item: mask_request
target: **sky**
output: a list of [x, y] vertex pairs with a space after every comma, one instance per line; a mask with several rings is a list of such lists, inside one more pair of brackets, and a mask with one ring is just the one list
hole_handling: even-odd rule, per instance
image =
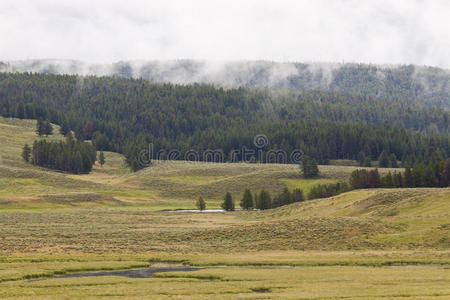
[[386, 64], [411, 64], [436, 66], [450, 68], [450, 0], [421, 1], [417, 0], [312, 0], [308, 1], [268, 0], [197, 0], [150, 0], [146, 1], [128, 0], [63, 0], [0, 0], [0, 60], [49, 59], [70, 59], [101, 63], [129, 60], [153, 60], [196, 59], [220, 61], [249, 60], [265, 60], [285, 62], [356, 62]]

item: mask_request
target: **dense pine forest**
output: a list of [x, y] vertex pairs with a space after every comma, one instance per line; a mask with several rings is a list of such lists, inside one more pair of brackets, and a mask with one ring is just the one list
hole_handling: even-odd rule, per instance
[[[327, 163], [331, 159], [379, 160], [380, 155], [387, 155], [391, 161], [411, 165], [420, 162], [429, 162], [433, 157], [442, 160], [450, 156], [450, 112], [446, 107], [450, 98], [443, 96], [440, 107], [407, 98], [399, 98], [402, 88], [400, 83], [399, 91], [388, 95], [367, 94], [345, 91], [299, 90], [280, 88], [224, 88], [203, 84], [182, 85], [153, 83], [146, 80], [111, 77], [82, 77], [71, 75], [62, 75], [19, 73], [0, 73], [0, 112], [2, 116], [46, 120], [61, 126], [64, 134], [74, 131], [77, 140], [92, 140], [97, 150], [107, 150], [121, 152], [133, 156], [137, 154], [138, 149], [145, 149], [148, 143], [153, 143], [154, 151], [176, 149], [180, 150], [179, 160], [190, 148], [201, 153], [209, 149], [220, 149], [228, 161], [231, 150], [245, 147], [257, 150], [253, 142], [253, 137], [258, 134], [267, 135], [269, 143], [262, 150], [281, 149], [289, 153], [298, 148], [321, 163]], [[236, 160], [243, 159], [237, 154]]]

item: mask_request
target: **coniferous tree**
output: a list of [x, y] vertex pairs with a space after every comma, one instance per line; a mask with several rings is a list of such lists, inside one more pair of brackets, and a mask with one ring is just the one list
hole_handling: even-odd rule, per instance
[[257, 208], [261, 210], [270, 209], [272, 206], [272, 200], [270, 195], [268, 191], [262, 190], [259, 195], [258, 198], [258, 206]]
[[83, 169], [83, 160], [80, 152], [76, 152], [73, 161], [73, 173], [78, 174], [82, 173]]
[[387, 172], [389, 173], [382, 177], [382, 187], [387, 188], [393, 188], [394, 186], [393, 178], [391, 172]]
[[301, 169], [305, 178], [312, 178], [318, 176], [319, 172], [317, 162], [315, 159], [305, 155], [302, 159], [301, 162]]
[[423, 186], [426, 187], [438, 187], [439, 185], [439, 178], [436, 177], [434, 170], [432, 165], [431, 164], [427, 166], [426, 166], [424, 170], [423, 171]]
[[286, 205], [292, 203], [293, 201], [292, 195], [287, 187], [285, 187], [279, 197], [281, 205]]
[[450, 158], [448, 158], [445, 162], [443, 166], [443, 170], [441, 174], [441, 182], [443, 187], [446, 187], [450, 185]]
[[240, 203], [241, 208], [244, 209], [248, 210], [254, 208], [253, 197], [250, 190], [248, 189], [246, 189]]
[[35, 110], [33, 106], [29, 103], [25, 105], [25, 118], [30, 119], [34, 119], [36, 118], [35, 114]]
[[447, 159], [444, 164], [442, 168], [441, 178], [442, 186], [445, 187], [449, 186], [450, 184], [450, 158], [447, 158]]
[[363, 151], [360, 151], [358, 154], [358, 162], [360, 166], [364, 166], [366, 161], [366, 157]]
[[67, 122], [65, 121], [63, 121], [60, 127], [59, 131], [62, 135], [66, 136], [70, 133], [70, 129]]
[[53, 131], [53, 128], [50, 122], [48, 121], [43, 121], [42, 125], [43, 127], [43, 134], [45, 134], [47, 136], [52, 135]]
[[227, 211], [233, 211], [235, 210], [235, 206], [234, 201], [232, 198], [231, 194], [228, 192], [227, 192], [224, 198], [224, 200], [222, 204], [222, 208]]
[[369, 173], [367, 170], [363, 169], [358, 169], [354, 171], [353, 171], [350, 176], [350, 184], [353, 189], [359, 189], [368, 188], [370, 187], [369, 182]]
[[303, 191], [302, 190], [297, 188], [293, 190], [292, 195], [293, 202], [301, 202], [305, 200], [304, 197]]
[[196, 206], [198, 210], [202, 211], [206, 209], [206, 204], [203, 198], [201, 197], [200, 196], [196, 203]]
[[394, 153], [392, 153], [389, 158], [389, 161], [390, 167], [394, 168], [398, 168], [398, 165], [397, 158]]
[[384, 168], [390, 167], [390, 164], [389, 157], [386, 151], [384, 150], [383, 150], [378, 159], [379, 167]]
[[149, 166], [151, 164], [151, 160], [150, 153], [148, 153], [148, 147], [145, 146], [145, 143], [138, 141], [129, 141], [126, 146], [124, 152], [125, 160], [126, 164], [130, 167], [132, 171], [137, 171]]
[[363, 166], [366, 167], [370, 167], [372, 166], [372, 162], [370, 156], [367, 156], [364, 161], [364, 162]]
[[98, 160], [101, 166], [103, 166], [105, 163], [105, 156], [103, 151], [100, 151]]
[[86, 140], [91, 140], [93, 136], [94, 130], [94, 126], [92, 122], [91, 121], [87, 121], [83, 128], [83, 138]]
[[40, 137], [44, 135], [45, 133], [45, 122], [41, 119], [39, 117], [38, 121], [37, 119], [36, 132]]
[[22, 151], [22, 158], [23, 158], [25, 162], [29, 162], [30, 160], [31, 152], [31, 148], [27, 145], [29, 144], [25, 144]]
[[24, 119], [25, 117], [25, 108], [23, 103], [22, 102], [18, 104], [16, 113], [16, 117], [20, 119]]
[[395, 172], [393, 175], [393, 177], [394, 187], [398, 188], [402, 188], [403, 186], [403, 177], [401, 173], [399, 172]]
[[403, 186], [406, 187], [410, 188], [415, 186], [414, 181], [413, 174], [412, 176], [411, 168], [408, 166], [406, 166], [403, 178]]
[[381, 187], [381, 181], [378, 169], [374, 169], [376, 170], [370, 170], [367, 175], [368, 179], [367, 187], [373, 188], [377, 188]]
[[259, 209], [260, 202], [259, 199], [259, 195], [256, 191], [253, 195], [253, 207]]
[[414, 185], [416, 187], [423, 187], [425, 186], [424, 183], [425, 165], [422, 163], [420, 163], [413, 166], [412, 173]]

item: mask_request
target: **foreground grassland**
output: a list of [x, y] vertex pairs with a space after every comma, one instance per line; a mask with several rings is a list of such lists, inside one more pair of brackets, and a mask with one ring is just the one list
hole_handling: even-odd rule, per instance
[[376, 268], [353, 266], [326, 266], [324, 267], [226, 267], [206, 268], [195, 272], [175, 273], [160, 273], [152, 278], [139, 279], [122, 277], [104, 277], [62, 278], [32, 281], [10, 281], [1, 284], [0, 297], [5, 298], [13, 297], [26, 299], [67, 298], [67, 294], [78, 295], [73, 298], [93, 298], [160, 299], [184, 298], [219, 299], [267, 299], [271, 298], [296, 299], [317, 299], [334, 298], [338, 295], [343, 298], [373, 299], [378, 298], [405, 298], [414, 299], [435, 298], [448, 299], [450, 292], [450, 272], [442, 267], [384, 267]]
[[[223, 194], [230, 190], [236, 199], [247, 186], [255, 191], [264, 188], [274, 194], [285, 186], [307, 190], [314, 184], [343, 181], [356, 166], [320, 166], [321, 178], [310, 180], [301, 179], [297, 165], [223, 164], [179, 162], [155, 162], [151, 168], [132, 174], [124, 167], [122, 157], [114, 153], [106, 153], [107, 165], [96, 166], [91, 174], [77, 176], [55, 172], [24, 164], [20, 158], [21, 148], [25, 142], [31, 144], [36, 137], [34, 131], [35, 121], [0, 118], [0, 298], [46, 299], [75, 298], [107, 298], [146, 299], [185, 298], [222, 299], [301, 298], [311, 299], [334, 298], [434, 298], [449, 299], [450, 292], [450, 189], [385, 189], [352, 191], [332, 198], [314, 200], [265, 211], [239, 211], [231, 213], [199, 213], [166, 211], [175, 208], [193, 208], [197, 197], [204, 196], [210, 209], [219, 207]], [[203, 267], [199, 271], [158, 273], [153, 278], [103, 277], [51, 278], [55, 275], [87, 271], [141, 268], [169, 263]], [[51, 139], [62, 139], [56, 133]]]

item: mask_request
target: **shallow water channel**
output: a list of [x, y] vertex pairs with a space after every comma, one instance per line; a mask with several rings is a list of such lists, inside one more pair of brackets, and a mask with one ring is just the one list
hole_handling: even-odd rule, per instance
[[[194, 267], [178, 265], [173, 266], [164, 264], [165, 265], [156, 266], [145, 268], [123, 270], [105, 271], [95, 271], [75, 273], [60, 275], [56, 275], [50, 278], [68, 278], [89, 277], [112, 276], [122, 276], [132, 278], [151, 278], [155, 273], [170, 272], [185, 272], [201, 270], [209, 267]], [[365, 266], [365, 267], [388, 268], [429, 268], [450, 269], [450, 265], [446, 264], [399, 264], [401, 265], [379, 266]], [[296, 268], [306, 267], [304, 266], [276, 265], [278, 266], [246, 266], [246, 268], [269, 269]], [[212, 268], [230, 268], [230, 266], [215, 266]], [[237, 266], [232, 266], [235, 268], [240, 268]], [[39, 280], [45, 279], [44, 277]]]
[[76, 273], [67, 274], [61, 275], [56, 275], [52, 278], [67, 278], [88, 277], [111, 276], [122, 276], [132, 278], [151, 278], [153, 274], [157, 273], [166, 272], [179, 272], [194, 271], [198, 270], [203, 269], [198, 267], [180, 266], [166, 266], [162, 267], [152, 267], [141, 269], [118, 270], [112, 271], [104, 271]]

